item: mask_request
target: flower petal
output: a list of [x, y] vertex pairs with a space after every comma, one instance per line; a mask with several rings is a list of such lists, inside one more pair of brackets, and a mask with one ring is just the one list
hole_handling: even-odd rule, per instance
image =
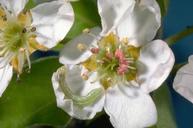
[[140, 0], [140, 2], [136, 2], [136, 4], [132, 12], [130, 14], [129, 12], [124, 15], [118, 27], [117, 28], [118, 35], [122, 38], [124, 37], [128, 37], [130, 42], [131, 43], [136, 46], [140, 46], [151, 41], [155, 36], [161, 24], [161, 16], [160, 9], [156, 1], [154, 0]]
[[181, 68], [179, 70], [176, 75], [175, 80], [174, 78], [173, 88], [180, 94], [188, 100], [193, 103], [193, 85], [192, 87], [193, 81], [193, 55], [189, 57], [189, 63], [184, 66]]
[[124, 14], [127, 12], [127, 13], [132, 11], [135, 3], [135, 0], [114, 0], [112, 3], [112, 0], [98, 0], [98, 11], [101, 17], [102, 27], [102, 33], [100, 34], [104, 35], [111, 31], [111, 30], [115, 28], [120, 21]]
[[143, 47], [140, 52], [139, 63], [137, 66], [138, 72], [138, 82], [143, 90], [148, 93], [158, 88], [165, 80], [168, 76], [174, 64], [174, 56], [172, 51], [168, 46], [166, 43], [161, 40], [156, 40], [152, 42]]
[[0, 0], [0, 4], [5, 8], [6, 8], [10, 11], [16, 16], [23, 10], [28, 1], [29, 0]]
[[63, 40], [66, 35], [72, 26], [74, 21], [74, 14], [73, 9], [70, 3], [65, 1], [66, 0], [56, 0], [58, 1], [47, 2], [39, 5], [32, 9], [32, 12], [31, 10], [33, 20], [32, 25], [37, 28], [36, 29], [37, 41], [41, 44], [49, 48], [56, 46], [59, 41]]
[[12, 77], [13, 73], [13, 71], [12, 66], [10, 66], [9, 64], [4, 67], [0, 69], [0, 98], [7, 87]]
[[[92, 119], [95, 115], [96, 113], [101, 111], [103, 109], [104, 103], [104, 96], [102, 93], [95, 102], [89, 105], [85, 106], [80, 106], [70, 98], [67, 96], [70, 94], [65, 93], [64, 90], [65, 87], [61, 85], [61, 84], [59, 81], [59, 77], [58, 72], [57, 72], [53, 74], [52, 80], [53, 86], [57, 101], [57, 106], [62, 109], [66, 112], [71, 116], [78, 119], [84, 119], [82, 120], [88, 119]], [[68, 86], [73, 94], [73, 97], [78, 96], [79, 99], [84, 96], [88, 95], [88, 93], [89, 93], [95, 89], [101, 88], [98, 81], [93, 83], [93, 82], [95, 79], [95, 74], [91, 75], [88, 80], [83, 80], [81, 76], [81, 71], [82, 69], [78, 66], [66, 66], [66, 71], [67, 69], [65, 76], [66, 77], [64, 81], [66, 85], [67, 86]]]
[[155, 105], [151, 98], [148, 94], [143, 94], [145, 93], [140, 92], [136, 95], [131, 97], [123, 94], [121, 90], [119, 90], [118, 86], [116, 86], [113, 88], [108, 89], [106, 94], [105, 107], [104, 105], [105, 110], [110, 117], [110, 120], [112, 124], [115, 128], [142, 128], [151, 126], [155, 124], [157, 120], [157, 113]]
[[[96, 44], [96, 39], [97, 37], [92, 36], [86, 33], [84, 33], [82, 34], [76, 38], [72, 40], [66, 44], [65, 44], [63, 49], [60, 54], [60, 62], [64, 64], [77, 64], [84, 61], [89, 58], [91, 54], [90, 50], [91, 46], [92, 48], [95, 42]], [[91, 28], [90, 32], [93, 36], [94, 35], [98, 36], [101, 31], [102, 30], [98, 27], [96, 27], [92, 29]], [[80, 50], [78, 49], [78, 45], [84, 45], [82, 46], [86, 48], [84, 50]]]

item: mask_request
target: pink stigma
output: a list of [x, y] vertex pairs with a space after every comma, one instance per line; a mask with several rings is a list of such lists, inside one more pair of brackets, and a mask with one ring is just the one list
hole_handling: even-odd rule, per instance
[[119, 61], [119, 67], [117, 69], [117, 73], [120, 75], [124, 75], [128, 70], [129, 63], [127, 62], [124, 54], [122, 50], [121, 49], [117, 49], [115, 52], [115, 56]]
[[115, 57], [120, 61], [123, 61], [125, 58], [123, 51], [120, 49], [116, 49], [115, 53]]

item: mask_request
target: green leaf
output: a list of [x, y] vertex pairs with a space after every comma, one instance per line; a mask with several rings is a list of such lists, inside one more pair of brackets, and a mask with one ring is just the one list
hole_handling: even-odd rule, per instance
[[30, 9], [34, 7], [35, 7], [36, 4], [35, 3], [33, 0], [29, 0], [25, 7], [26, 9]]
[[169, 0], [157, 0], [158, 3], [161, 9], [161, 12], [162, 16], [165, 16], [167, 13], [169, 5]]
[[17, 78], [15, 74], [10, 84], [6, 90], [6, 91], [0, 99], [0, 127], [3, 128], [22, 128], [36, 124], [40, 124], [61, 125], [65, 125], [69, 118], [67, 114], [63, 111], [60, 109], [56, 107], [55, 97], [52, 86], [51, 81], [52, 73], [56, 71], [59, 66], [60, 66], [58, 62], [58, 58], [46, 58], [48, 59], [43, 59], [32, 64], [32, 66], [31, 73], [23, 73], [19, 81], [16, 80]]
[[100, 18], [98, 12], [96, 1], [97, 0], [80, 0], [77, 2], [71, 2], [74, 10], [75, 16], [75, 22], [71, 30], [67, 36], [66, 38], [71, 39], [75, 37], [82, 32], [83, 29], [87, 28], [91, 28], [96, 26], [100, 26]]
[[166, 84], [165, 84], [161, 86], [158, 90], [153, 93], [153, 98], [156, 105], [156, 106], [158, 113], [158, 122], [156, 126], [151, 128], [175, 128], [177, 127], [175, 121], [173, 114], [173, 111], [172, 111], [170, 96], [168, 88]]

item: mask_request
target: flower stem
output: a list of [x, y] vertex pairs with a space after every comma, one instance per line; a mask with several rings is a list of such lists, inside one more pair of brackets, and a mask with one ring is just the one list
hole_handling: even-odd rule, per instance
[[189, 26], [180, 32], [170, 37], [169, 37], [166, 39], [165, 40], [170, 46], [181, 40], [186, 37], [192, 34], [193, 34], [193, 26]]

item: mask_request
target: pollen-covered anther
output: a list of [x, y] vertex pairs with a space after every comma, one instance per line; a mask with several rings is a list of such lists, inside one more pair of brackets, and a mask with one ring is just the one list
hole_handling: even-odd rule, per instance
[[112, 58], [113, 60], [113, 54], [109, 52], [106, 52], [106, 57], [111, 60]]
[[110, 78], [107, 78], [107, 82], [110, 82], [108, 83], [112, 82], [112, 78], [108, 77]]
[[23, 48], [20, 48], [19, 51], [21, 52], [23, 52], [27, 49]]
[[99, 48], [91, 48], [91, 52], [94, 54], [98, 54], [99, 52]]
[[89, 28], [85, 28], [83, 31], [83, 33], [90, 33], [90, 29]]
[[96, 60], [97, 63], [101, 65], [105, 63], [103, 60]]
[[83, 80], [88, 80], [88, 74], [87, 73], [83, 73], [81, 76]]
[[122, 39], [121, 42], [125, 45], [127, 46], [129, 41], [130, 40], [126, 37]]
[[31, 30], [31, 32], [35, 32], [36, 31], [36, 27], [32, 27]]
[[26, 33], [27, 31], [27, 29], [25, 27], [22, 31], [22, 33]]
[[78, 43], [77, 45], [77, 49], [82, 52], [86, 50], [87, 48], [87, 46], [86, 45], [82, 43]]
[[3, 21], [7, 21], [7, 16], [5, 15], [2, 16]]

